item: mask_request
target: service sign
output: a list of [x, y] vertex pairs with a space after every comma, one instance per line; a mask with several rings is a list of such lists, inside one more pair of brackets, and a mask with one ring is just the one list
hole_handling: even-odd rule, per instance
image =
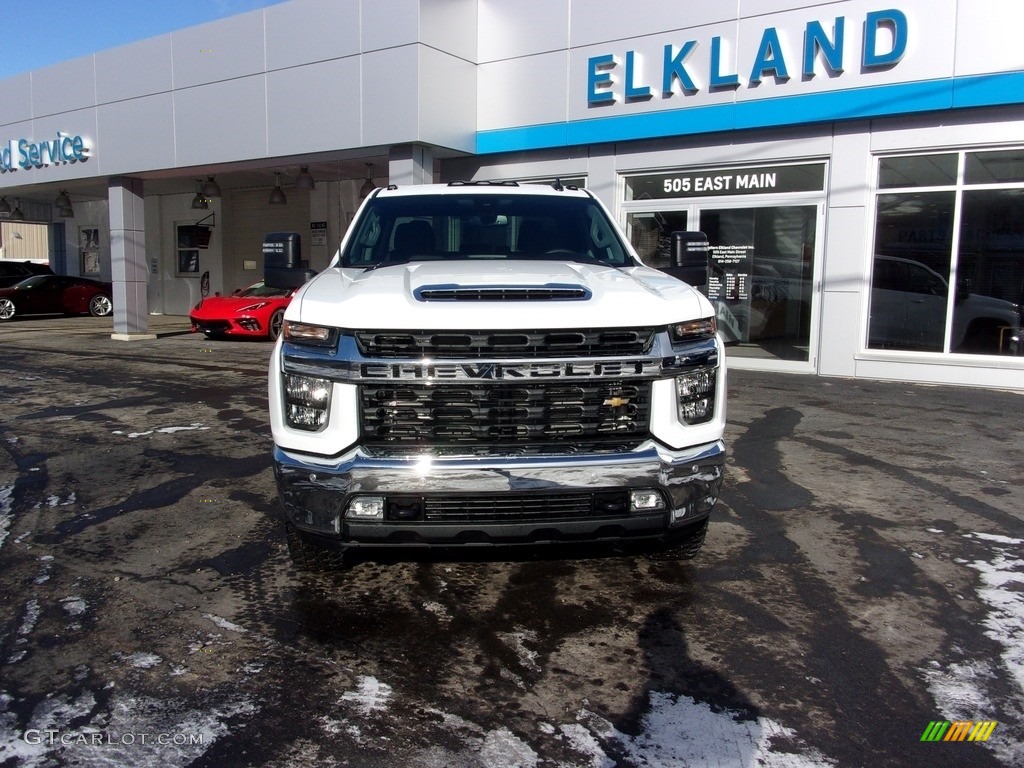
[[40, 169], [52, 165], [63, 165], [84, 162], [90, 157], [91, 148], [83, 136], [58, 131], [53, 139], [45, 139], [37, 141], [28, 138], [12, 139], [0, 145], [0, 173], [14, 172], [20, 170]]

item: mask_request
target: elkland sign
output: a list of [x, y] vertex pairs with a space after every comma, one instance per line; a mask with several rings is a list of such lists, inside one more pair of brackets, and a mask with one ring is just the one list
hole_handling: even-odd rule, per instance
[[[924, 0], [900, 0], [904, 9], [887, 7], [884, 0], [847, 0], [831, 4], [813, 4], [784, 13], [731, 18], [724, 9], [702, 15], [691, 27], [673, 25], [687, 22], [679, 4], [664, 4], [662, 16], [651, 20], [651, 34], [637, 34], [616, 42], [601, 42], [568, 49], [570, 85], [563, 122], [558, 105], [537, 112], [536, 122], [497, 124], [477, 132], [476, 149], [479, 154], [630, 141], [940, 110], [958, 106], [983, 106], [976, 100], [993, 98], [989, 81], [970, 80], [974, 89], [954, 91], [955, 76], [948, 60], [932, 42], [937, 35], [948, 39], [949, 4], [942, 19], [922, 16], [931, 6]], [[822, 8], [845, 10], [842, 15], [822, 16]], [[524, 69], [528, 81], [539, 76]]]
[[[641, 53], [628, 49], [622, 58], [609, 54], [589, 57], [587, 69], [587, 104], [595, 106], [652, 99], [657, 88], [662, 99], [677, 94], [694, 95], [705, 89], [712, 92], [739, 88], [742, 84], [740, 71], [730, 70], [726, 64], [729, 41], [720, 36], [713, 36], [708, 40], [686, 40], [680, 45], [670, 42], [662, 47], [660, 79], [644, 81], [639, 73]], [[807, 23], [803, 31], [801, 45], [785, 46], [783, 36], [775, 26], [763, 29], [748, 75], [744, 70], [747, 87], [756, 87], [768, 76], [781, 83], [789, 81], [797, 71], [803, 80], [809, 80], [822, 72], [834, 77], [843, 73], [850, 58], [846, 49], [846, 16], [834, 18], [829, 34], [821, 22], [814, 20]], [[902, 59], [907, 49], [908, 23], [906, 15], [895, 9], [867, 12], [864, 20], [859, 63], [862, 71], [879, 70], [892, 67]]]
[[0, 173], [14, 172], [20, 169], [26, 170], [43, 168], [52, 165], [62, 165], [86, 161], [90, 155], [91, 148], [81, 135], [72, 135], [58, 131], [54, 139], [35, 142], [25, 138], [11, 140], [0, 146]]

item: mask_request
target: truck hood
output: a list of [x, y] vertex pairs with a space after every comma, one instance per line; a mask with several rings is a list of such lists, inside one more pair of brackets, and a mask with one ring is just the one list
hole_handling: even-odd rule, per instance
[[[468, 261], [416, 262], [366, 270], [330, 268], [313, 279], [295, 296], [286, 315], [287, 320], [352, 329], [453, 329], [582, 328], [663, 325], [715, 314], [707, 299], [691, 287], [659, 271], [645, 267], [618, 268], [552, 261]], [[505, 298], [481, 300], [438, 300], [425, 297], [433, 289], [499, 289], [506, 289]], [[562, 299], [529, 299], [516, 295], [520, 289], [549, 287], [580, 288], [584, 298]]]

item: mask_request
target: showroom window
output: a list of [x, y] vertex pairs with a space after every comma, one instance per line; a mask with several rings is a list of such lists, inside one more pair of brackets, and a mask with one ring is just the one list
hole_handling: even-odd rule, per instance
[[937, 153], [880, 159], [867, 342], [867, 348], [980, 355], [1024, 355], [1021, 329], [1024, 306], [1024, 149]]

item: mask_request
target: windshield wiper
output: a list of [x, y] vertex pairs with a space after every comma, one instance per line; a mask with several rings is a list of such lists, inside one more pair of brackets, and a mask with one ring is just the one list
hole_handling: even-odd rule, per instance
[[366, 268], [365, 272], [369, 272], [381, 267], [387, 267], [407, 264], [412, 261], [416, 260], [417, 256], [410, 256], [397, 259], [389, 259], [380, 261]]

